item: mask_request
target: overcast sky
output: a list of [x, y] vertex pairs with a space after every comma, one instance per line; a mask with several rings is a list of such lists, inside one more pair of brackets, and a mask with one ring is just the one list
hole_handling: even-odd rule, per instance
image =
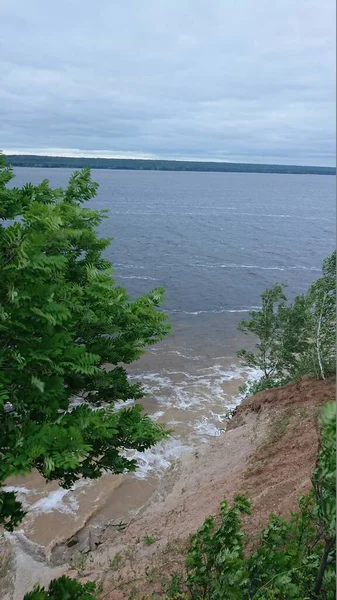
[[335, 160], [335, 11], [335, 0], [176, 0], [0, 0], [0, 104], [1, 108], [0, 147], [8, 152], [79, 155], [154, 157], [276, 163], [332, 165]]

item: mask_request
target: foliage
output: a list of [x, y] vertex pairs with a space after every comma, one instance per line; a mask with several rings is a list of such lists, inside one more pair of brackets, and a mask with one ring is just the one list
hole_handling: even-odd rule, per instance
[[169, 598], [173, 600], [183, 600], [187, 598], [183, 591], [183, 578], [182, 574], [177, 571], [175, 571], [171, 576], [167, 584], [162, 586], [164, 591], [166, 594], [166, 598]]
[[239, 391], [242, 397], [245, 398], [252, 396], [258, 393], [269, 389], [274, 388], [282, 387], [286, 382], [282, 380], [268, 379], [262, 376], [261, 378], [257, 380], [249, 379], [246, 383], [239, 387]]
[[336, 450], [335, 446], [336, 438], [336, 404], [330, 403], [323, 408], [321, 419], [321, 431], [319, 452], [312, 480], [318, 502], [317, 507], [317, 516], [323, 527], [324, 533], [327, 538], [335, 538], [336, 532]]
[[61, 576], [59, 579], [52, 580], [47, 591], [44, 587], [36, 586], [33, 591], [25, 595], [23, 600], [93, 600], [99, 596], [95, 593], [96, 587], [95, 583], [90, 582], [82, 584], [77, 581], [66, 576]]
[[323, 411], [321, 421], [321, 429], [320, 446], [317, 460], [312, 480], [316, 496], [315, 516], [319, 524], [320, 533], [323, 537], [325, 542], [324, 550], [315, 584], [315, 593], [317, 594], [321, 588], [324, 577], [328, 568], [333, 577], [336, 560], [336, 403], [326, 405]]
[[281, 385], [298, 378], [305, 374], [310, 374], [323, 379], [334, 372], [336, 364], [335, 331], [336, 319], [336, 251], [323, 262], [323, 275], [311, 285], [307, 293], [296, 297], [291, 304], [287, 303], [284, 287], [278, 284], [262, 293], [262, 310], [250, 312], [250, 319], [241, 322], [238, 328], [246, 334], [253, 334], [258, 340], [254, 351], [243, 349], [239, 351], [238, 355], [246, 365], [260, 370], [263, 374], [259, 383], [249, 382], [245, 391], [246, 395]]
[[193, 598], [209, 598], [213, 600], [223, 600], [225, 591], [227, 600], [241, 598], [247, 586], [248, 576], [244, 561], [244, 535], [241, 529], [241, 514], [250, 514], [250, 505], [246, 498], [238, 495], [234, 501], [233, 507], [229, 508], [227, 501], [221, 503], [221, 523], [217, 529], [215, 517], [208, 517], [198, 531], [191, 538], [186, 560], [187, 566], [187, 586]]
[[[139, 402], [130, 408], [115, 409], [115, 402], [141, 398], [143, 394], [140, 383], [131, 383], [124, 366], [139, 358], [147, 346], [163, 338], [169, 330], [165, 315], [157, 309], [163, 298], [163, 289], [156, 289], [134, 300], [130, 300], [125, 289], [115, 285], [110, 264], [102, 254], [111, 241], [99, 237], [96, 231], [105, 214], [82, 205], [96, 195], [97, 184], [92, 181], [88, 169], [73, 174], [66, 189], [51, 189], [47, 180], [36, 186], [28, 184], [19, 189], [7, 187], [13, 176], [0, 154], [0, 265], [2, 278], [0, 293], [0, 484], [12, 475], [26, 473], [35, 468], [48, 480], [58, 480], [63, 487], [70, 487], [78, 478], [97, 478], [105, 471], [119, 473], [136, 470], [136, 461], [130, 458], [130, 450], [143, 451], [167, 435], [162, 425], [156, 424], [144, 413]], [[23, 517], [22, 508], [11, 491], [1, 490], [0, 495], [0, 522], [11, 531]]]
[[[309, 309], [306, 316], [307, 320], [306, 325], [308, 329], [308, 336], [311, 341], [307, 360], [310, 366], [310, 370], [319, 378], [323, 379], [330, 374], [335, 372], [336, 368], [336, 256], [336, 251], [331, 256], [327, 257], [323, 263], [322, 269], [323, 273], [322, 277], [313, 283], [308, 291], [307, 298]], [[306, 362], [304, 357], [305, 367]]]

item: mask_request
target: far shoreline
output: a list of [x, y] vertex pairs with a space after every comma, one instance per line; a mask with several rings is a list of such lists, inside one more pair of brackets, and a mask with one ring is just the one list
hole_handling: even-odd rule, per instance
[[44, 168], [60, 168], [79, 169], [85, 167], [101, 170], [128, 170], [135, 171], [184, 172], [247, 173], [274, 174], [331, 175], [336, 176], [336, 167], [295, 165], [259, 164], [249, 163], [239, 163], [221, 162], [144, 159], [103, 158], [87, 157], [68, 157], [33, 155], [14, 155], [6, 154], [7, 163], [13, 167]]

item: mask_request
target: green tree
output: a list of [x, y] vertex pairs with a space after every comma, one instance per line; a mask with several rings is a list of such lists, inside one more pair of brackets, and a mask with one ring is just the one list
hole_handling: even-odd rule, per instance
[[276, 284], [273, 288], [267, 289], [261, 294], [262, 306], [260, 310], [249, 312], [250, 319], [241, 321], [238, 328], [246, 334], [252, 334], [257, 340], [255, 351], [250, 351], [243, 349], [239, 351], [238, 355], [246, 365], [261, 370], [263, 387], [271, 387], [276, 383], [282, 384], [286, 376], [293, 371], [297, 361], [296, 357], [302, 354], [307, 344], [307, 337], [305, 333], [306, 303], [303, 296], [296, 298], [292, 306], [287, 306], [287, 300], [283, 286]]
[[243, 349], [239, 351], [238, 355], [246, 365], [260, 370], [262, 374], [260, 381], [249, 384], [247, 388], [249, 394], [280, 385], [306, 374], [310, 374], [322, 379], [334, 372], [336, 363], [335, 333], [336, 317], [336, 251], [323, 262], [323, 276], [313, 283], [305, 294], [296, 297], [292, 303], [288, 303], [283, 286], [277, 284], [273, 287], [264, 291], [262, 295], [262, 310], [250, 312], [250, 319], [242, 321], [239, 325], [239, 330], [258, 338], [254, 351]]
[[327, 257], [323, 263], [322, 269], [323, 273], [322, 277], [313, 283], [309, 289], [307, 296], [308, 310], [306, 323], [308, 328], [308, 336], [311, 341], [308, 354], [305, 358], [311, 371], [319, 378], [324, 379], [336, 370], [336, 251], [331, 256]]
[[[114, 283], [111, 265], [102, 255], [111, 240], [100, 238], [96, 230], [106, 214], [82, 205], [95, 196], [98, 185], [91, 180], [89, 168], [73, 174], [66, 189], [51, 189], [47, 180], [38, 185], [27, 184], [20, 189], [7, 187], [14, 174], [0, 155], [0, 266], [1, 272], [0, 307], [0, 485], [11, 475], [24, 474], [36, 468], [47, 480], [58, 480], [63, 487], [70, 487], [79, 478], [97, 478], [105, 471], [119, 473], [136, 470], [136, 461], [128, 456], [128, 450], [144, 451], [167, 435], [163, 427], [152, 422], [137, 402], [131, 408], [115, 409], [115, 402], [141, 398], [143, 394], [140, 383], [131, 383], [124, 366], [139, 358], [147, 346], [163, 338], [169, 330], [165, 314], [158, 309], [163, 297], [163, 289], [156, 289], [132, 301], [125, 290]], [[22, 519], [23, 511], [13, 492], [0, 491], [0, 522], [10, 531]]]
[[256, 351], [254, 352], [243, 349], [238, 352], [238, 356], [243, 359], [247, 366], [260, 369], [263, 373], [263, 379], [270, 380], [279, 373], [280, 353], [280, 347], [283, 333], [281, 323], [279, 316], [280, 310], [284, 308], [286, 299], [284, 292], [283, 287], [277, 284], [273, 288], [265, 290], [261, 296], [262, 304], [262, 310], [250, 312], [250, 321], [244, 320], [239, 324], [238, 329], [246, 334], [250, 333], [257, 337], [259, 341], [256, 345]]

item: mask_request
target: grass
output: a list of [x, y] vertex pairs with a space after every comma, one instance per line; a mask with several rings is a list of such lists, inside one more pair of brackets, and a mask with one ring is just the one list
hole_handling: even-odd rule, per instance
[[143, 537], [144, 545], [149, 546], [155, 543], [156, 541], [156, 540], [153, 536], [147, 535]]
[[110, 559], [109, 564], [110, 568], [114, 570], [118, 568], [121, 564], [123, 559], [122, 553], [118, 552], [114, 557]]
[[284, 412], [281, 417], [276, 419], [271, 426], [268, 437], [262, 444], [260, 450], [264, 450], [279, 441], [287, 432], [289, 424], [293, 421], [294, 413], [294, 408], [290, 408]]

